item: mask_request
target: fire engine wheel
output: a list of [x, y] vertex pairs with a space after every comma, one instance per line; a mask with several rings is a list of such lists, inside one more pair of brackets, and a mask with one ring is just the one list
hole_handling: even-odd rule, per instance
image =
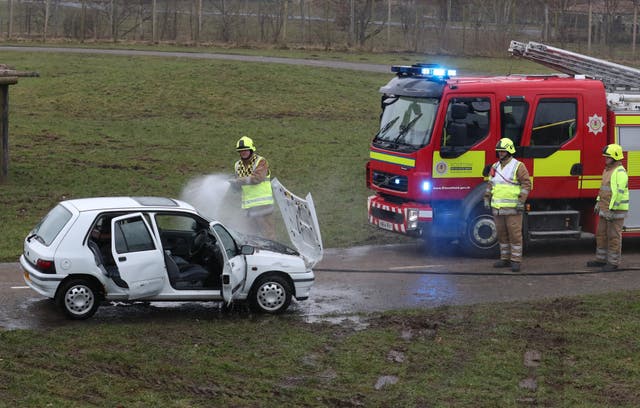
[[467, 224], [467, 228], [461, 243], [464, 251], [467, 255], [474, 257], [494, 257], [498, 254], [497, 233], [495, 223], [491, 214], [485, 213], [476, 213], [470, 214]]

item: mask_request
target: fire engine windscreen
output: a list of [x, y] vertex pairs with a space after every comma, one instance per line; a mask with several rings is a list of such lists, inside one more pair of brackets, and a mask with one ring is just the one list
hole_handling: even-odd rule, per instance
[[435, 118], [438, 108], [439, 100], [435, 98], [416, 98], [400, 96], [384, 96], [382, 102], [383, 110], [380, 129], [378, 133], [374, 139], [374, 143], [383, 143], [389, 147], [388, 144], [396, 145], [399, 150], [415, 150], [424, 146], [430, 142], [431, 135]]

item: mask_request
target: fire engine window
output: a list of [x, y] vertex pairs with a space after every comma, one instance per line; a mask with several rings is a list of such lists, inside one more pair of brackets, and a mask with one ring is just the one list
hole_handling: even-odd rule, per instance
[[471, 147], [486, 137], [489, 131], [491, 102], [489, 98], [455, 98], [450, 101], [448, 107], [441, 145], [444, 147]]
[[538, 105], [535, 116], [531, 137], [531, 146], [560, 146], [575, 136], [576, 126], [576, 121], [577, 103], [575, 99], [542, 99]]
[[501, 137], [505, 137], [511, 139], [516, 147], [521, 144], [522, 135], [528, 111], [529, 105], [526, 101], [509, 101], [501, 104]]

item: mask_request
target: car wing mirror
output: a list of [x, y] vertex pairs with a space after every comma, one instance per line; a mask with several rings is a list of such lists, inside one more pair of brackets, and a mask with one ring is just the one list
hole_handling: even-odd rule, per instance
[[253, 246], [249, 245], [243, 245], [241, 248], [241, 254], [244, 255], [250, 255], [254, 254], [255, 250], [255, 249]]

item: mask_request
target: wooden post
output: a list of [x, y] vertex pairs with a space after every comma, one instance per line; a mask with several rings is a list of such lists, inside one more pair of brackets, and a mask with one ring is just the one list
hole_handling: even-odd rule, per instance
[[9, 129], [8, 125], [9, 111], [9, 86], [17, 83], [20, 76], [28, 77], [36, 77], [40, 75], [36, 72], [21, 72], [8, 68], [5, 64], [0, 64], [0, 183], [4, 183], [8, 179], [9, 145]]

